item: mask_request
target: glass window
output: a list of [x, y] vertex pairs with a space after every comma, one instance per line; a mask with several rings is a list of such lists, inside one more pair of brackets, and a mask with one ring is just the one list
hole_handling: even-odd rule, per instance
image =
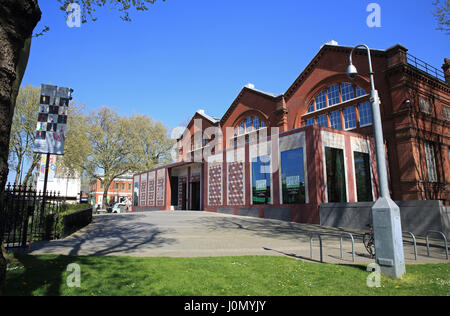
[[246, 124], [245, 122], [246, 128], [246, 133], [248, 133], [252, 131], [253, 129], [253, 124], [252, 117], [250, 117], [246, 119]]
[[358, 97], [362, 96], [367, 95], [367, 92], [365, 90], [358, 86], [356, 86], [356, 97]]
[[314, 110], [314, 101], [312, 102], [311, 103], [309, 107], [307, 112], [310, 113], [314, 112], [315, 108]]
[[343, 83], [341, 84], [341, 88], [342, 102], [344, 102], [350, 100], [354, 98], [354, 92], [353, 85], [350, 83]]
[[238, 135], [243, 135], [245, 132], [245, 122], [242, 122], [239, 127], [238, 131]]
[[310, 126], [314, 125], [315, 121], [313, 117], [312, 119], [308, 119], [306, 122], [306, 126]]
[[135, 180], [134, 185], [133, 200], [133, 204], [134, 206], [138, 206], [139, 200], [139, 182]]
[[253, 125], [255, 130], [261, 129], [260, 128], [260, 121], [258, 117], [254, 117], [253, 120]]
[[286, 151], [281, 153], [281, 163], [282, 185], [282, 190], [283, 204], [305, 204], [305, 182], [304, 169], [303, 148], [299, 148], [294, 150]]
[[330, 114], [330, 127], [336, 129], [342, 129], [341, 118], [341, 116], [340, 111], [335, 111]]
[[343, 110], [344, 119], [345, 125], [345, 129], [351, 129], [356, 128], [356, 112], [354, 107], [348, 107]]
[[326, 93], [327, 92], [323, 91], [317, 96], [316, 101], [316, 110], [320, 110], [321, 109], [326, 108]]
[[331, 106], [340, 103], [339, 90], [339, 86], [336, 84], [331, 86], [327, 88], [328, 100], [328, 105]]
[[261, 128], [267, 127], [266, 126], [265, 122], [261, 120], [260, 123]]
[[431, 182], [437, 182], [437, 172], [435, 155], [434, 144], [429, 142], [424, 142], [425, 148], [425, 152], [426, 162], [428, 173], [428, 180]]
[[317, 118], [317, 125], [320, 126], [324, 127], [328, 127], [327, 115], [322, 115]]
[[358, 107], [360, 120], [360, 126], [372, 125], [372, 115], [371, 106], [370, 102], [363, 102], [365, 103], [361, 103]]
[[271, 185], [270, 176], [270, 157], [267, 155], [260, 157], [254, 158], [252, 161], [252, 183], [253, 203], [254, 205], [259, 204], [270, 204], [271, 199], [270, 192]]
[[328, 202], [331, 203], [347, 202], [346, 193], [346, 184], [344, 162], [344, 154], [342, 149], [331, 148], [329, 147], [325, 147], [326, 164], [327, 184]]
[[357, 202], [366, 202], [373, 201], [372, 188], [371, 181], [370, 160], [370, 156], [366, 153], [354, 152], [354, 163], [356, 180], [357, 198]]

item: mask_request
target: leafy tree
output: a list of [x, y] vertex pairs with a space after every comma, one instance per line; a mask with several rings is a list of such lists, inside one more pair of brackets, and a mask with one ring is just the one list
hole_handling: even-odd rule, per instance
[[141, 172], [152, 169], [159, 166], [165, 165], [172, 162], [171, 151], [175, 141], [170, 138], [166, 127], [161, 122], [153, 121], [151, 117], [140, 115], [136, 115], [128, 119], [130, 126], [131, 132], [133, 135], [131, 140], [133, 148], [133, 170], [137, 172]]
[[32, 153], [32, 148], [35, 138], [36, 122], [39, 110], [40, 94], [40, 88], [29, 85], [20, 89], [17, 100], [13, 118], [9, 149], [10, 153], [10, 165], [15, 166], [16, 177], [15, 178], [15, 184], [19, 184], [21, 173], [22, 164], [27, 160], [32, 160], [31, 166], [26, 174], [32, 173], [32, 170], [35, 169], [34, 162], [35, 160], [39, 161], [40, 156]]
[[450, 21], [449, 17], [450, 13], [450, 0], [439, 0], [435, 0], [433, 4], [435, 7], [433, 14], [436, 19], [438, 23], [438, 28], [436, 29], [446, 32], [448, 36], [450, 33]]
[[150, 117], [142, 115], [135, 115], [131, 117], [122, 117], [107, 107], [104, 107], [87, 115], [80, 113], [74, 113], [67, 125], [65, 153], [59, 161], [58, 168], [70, 172], [75, 172], [86, 175], [87, 178], [100, 180], [104, 188], [103, 199], [104, 207], [107, 202], [108, 190], [114, 180], [128, 173], [148, 170], [160, 165], [170, 162], [170, 151], [174, 142], [169, 138], [167, 129], [159, 122], [154, 122]]
[[[10, 135], [14, 110], [19, 89], [28, 61], [34, 29], [40, 20], [42, 13], [38, 4], [38, 0], [1, 0], [0, 5], [0, 122], [0, 146], [3, 150], [0, 151], [0, 195], [3, 193], [9, 170], [8, 163], [9, 151], [5, 149], [9, 147]], [[105, 7], [118, 10], [121, 14], [121, 18], [126, 21], [130, 21], [129, 10], [134, 7], [137, 11], [144, 11], [148, 10], [147, 4], [152, 4], [157, 0], [58, 0], [61, 10], [65, 10], [72, 3], [78, 3], [82, 9], [83, 22], [87, 22], [88, 18], [95, 21], [95, 10], [99, 7]], [[3, 294], [6, 272], [6, 260], [0, 252], [0, 295]], [[4, 216], [3, 209], [0, 204], [0, 216]], [[0, 239], [2, 228], [0, 224]]]

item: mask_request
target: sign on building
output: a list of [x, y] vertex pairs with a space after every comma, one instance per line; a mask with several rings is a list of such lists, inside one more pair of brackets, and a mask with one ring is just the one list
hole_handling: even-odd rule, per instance
[[69, 106], [69, 102], [71, 99], [72, 89], [42, 84], [41, 91], [39, 111], [36, 131], [36, 135], [33, 150], [36, 153], [62, 155], [64, 154], [65, 133]]

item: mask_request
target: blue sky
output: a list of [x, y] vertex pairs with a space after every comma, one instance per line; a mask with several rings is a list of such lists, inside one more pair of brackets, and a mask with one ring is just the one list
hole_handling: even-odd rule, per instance
[[[432, 0], [384, 0], [380, 1], [350, 0], [301, 1], [297, 0], [177, 0], [157, 1], [148, 12], [132, 12], [133, 22], [122, 22], [117, 12], [101, 8], [97, 12], [98, 21], [84, 24], [79, 28], [69, 28], [56, 0], [39, 0], [43, 15], [36, 32], [46, 26], [50, 26], [50, 32], [34, 40], [23, 84], [39, 86], [43, 83], [69, 87], [75, 89], [74, 98], [92, 109], [108, 105], [124, 115], [135, 113], [146, 114], [172, 128], [189, 118], [199, 109], [205, 109], [207, 114], [222, 117], [245, 84], [254, 83], [257, 89], [275, 93], [284, 93], [315, 55], [324, 43], [334, 39], [341, 45], [351, 46], [364, 42], [372, 48], [385, 49], [399, 43], [408, 48], [410, 53], [440, 69], [444, 57], [450, 57], [449, 35], [436, 30], [436, 23], [432, 15]], [[381, 28], [369, 28], [365, 22], [369, 14], [366, 9], [370, 2], [377, 2], [381, 8]]]
[[39, 0], [43, 14], [42, 19], [36, 30], [48, 25], [51, 32], [34, 40], [28, 67], [22, 84], [39, 85], [46, 82], [75, 89], [74, 98], [92, 109], [105, 105], [114, 108], [122, 114], [140, 113], [149, 115], [170, 127], [175, 127], [199, 109], [205, 109], [209, 115], [222, 116], [245, 84], [254, 83], [257, 89], [275, 93], [284, 93], [326, 41], [334, 40], [347, 47], [364, 42], [373, 48], [385, 49], [399, 43], [408, 48], [410, 53], [440, 68], [444, 57], [450, 57], [450, 37], [437, 30], [432, 13], [432, 0], [415, 0], [377, 1], [381, 8], [381, 28], [369, 28], [366, 24], [368, 4], [375, 1], [353, 0], [332, 1], [268, 0], [177, 0], [157, 1], [148, 12], [132, 12], [133, 22], [122, 22], [117, 12], [101, 9], [97, 11], [98, 21], [85, 24], [80, 28], [69, 28], [65, 22], [65, 13], [60, 11], [57, 0]]

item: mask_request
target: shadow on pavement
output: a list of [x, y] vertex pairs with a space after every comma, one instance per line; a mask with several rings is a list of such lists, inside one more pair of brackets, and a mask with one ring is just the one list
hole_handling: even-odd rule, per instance
[[174, 243], [175, 239], [162, 237], [169, 230], [163, 230], [152, 224], [139, 221], [139, 215], [107, 215], [94, 217], [94, 221], [87, 227], [78, 233], [62, 240], [47, 242], [39, 242], [32, 244], [31, 253], [50, 253], [64, 254], [73, 256], [82, 254], [83, 255], [99, 256], [110, 255], [125, 255], [135, 253], [141, 249], [145, 249], [161, 247]]

